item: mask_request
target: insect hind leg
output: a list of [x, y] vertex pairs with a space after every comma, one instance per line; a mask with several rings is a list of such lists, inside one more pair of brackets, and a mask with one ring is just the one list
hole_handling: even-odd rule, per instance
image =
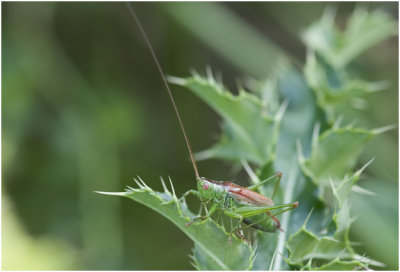
[[275, 196], [281, 180], [282, 174], [282, 172], [277, 172], [277, 173], [270, 177], [258, 183], [258, 184], [247, 187], [247, 188], [251, 190], [255, 190], [259, 187], [270, 181], [275, 179], [276, 177], [276, 183], [274, 187], [273, 193], [271, 197], [272, 200]]
[[278, 229], [283, 232], [285, 231], [282, 229], [281, 228], [280, 221], [273, 215], [268, 211], [267, 212], [268, 216], [270, 216], [273, 221], [277, 224], [276, 227]]
[[[280, 214], [298, 207], [298, 201], [296, 201], [296, 202], [288, 204], [282, 205], [280, 207], [285, 209], [280, 210], [280, 211], [273, 214], [271, 214], [270, 210], [265, 211], [268, 215], [268, 217], [267, 217], [255, 222], [249, 222], [248, 220], [244, 221], [247, 225], [241, 229], [243, 230], [249, 227], [253, 227], [260, 230], [265, 231], [257, 224], [265, 220], [270, 219], [274, 220], [277, 224], [277, 229], [281, 230], [279, 231], [284, 231], [284, 230], [280, 228], [280, 224], [279, 220], [274, 216], [276, 216]], [[247, 224], [246, 221], [249, 223], [251, 224]]]

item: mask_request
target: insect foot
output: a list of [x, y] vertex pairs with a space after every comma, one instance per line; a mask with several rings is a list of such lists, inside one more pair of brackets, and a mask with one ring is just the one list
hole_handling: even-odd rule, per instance
[[236, 235], [241, 239], [247, 243], [249, 246], [250, 244], [250, 243], [246, 238], [244, 235], [242, 230], [236, 230]]
[[249, 245], [251, 245], [249, 241], [247, 240], [242, 231], [243, 230], [237, 230], [235, 231], [233, 232], [233, 231], [229, 233], [228, 240], [228, 242], [231, 246], [232, 244], [232, 237], [233, 233], [235, 233], [240, 239], [244, 241]]
[[199, 223], [207, 219], [208, 217], [203, 216], [201, 217], [197, 217], [193, 219], [189, 222], [185, 224], [185, 227], [187, 227], [193, 224], [194, 223]]
[[232, 246], [232, 235], [230, 232], [228, 239], [228, 243]]
[[185, 227], [189, 227], [193, 222], [194, 221], [191, 221], [186, 224], [185, 223]]

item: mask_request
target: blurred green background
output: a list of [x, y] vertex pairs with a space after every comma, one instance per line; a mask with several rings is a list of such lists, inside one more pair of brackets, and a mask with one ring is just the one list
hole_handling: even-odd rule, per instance
[[[2, 2], [2, 269], [18, 270], [119, 269], [192, 269], [189, 257], [193, 243], [171, 223], [156, 213], [130, 200], [96, 194], [93, 191], [120, 191], [127, 185], [133, 185], [132, 178], [139, 174], [152, 188], [161, 189], [159, 176], [172, 177], [178, 195], [195, 186], [194, 176], [183, 138], [160, 77], [136, 26], [131, 19], [123, 3], [37, 3]], [[302, 31], [321, 16], [328, 3], [134, 3], [135, 7], [166, 73], [175, 76], [188, 76], [191, 68], [203, 74], [207, 66], [222, 74], [226, 85], [232, 90], [236, 89], [236, 79], [249, 75], [261, 79], [274, 69], [277, 58], [288, 58], [301, 65], [305, 62], [305, 48], [299, 38]], [[360, 165], [375, 156], [375, 160], [358, 185], [377, 193], [374, 197], [354, 197], [352, 212], [358, 219], [352, 226], [352, 240], [358, 242], [357, 251], [387, 264], [386, 269], [398, 270], [398, 128], [375, 138], [366, 148]], [[389, 90], [369, 95], [369, 108], [358, 116], [370, 129], [398, 123], [398, 40], [395, 36], [367, 51], [352, 65], [362, 78], [370, 81], [387, 79], [391, 84]], [[199, 151], [209, 147], [219, 135], [219, 118], [205, 104], [181, 88], [172, 87], [194, 150]], [[213, 160], [199, 163], [201, 174], [220, 180], [234, 180], [237, 174], [230, 165]], [[338, 24], [342, 29], [354, 8], [354, 2], [336, 3]], [[371, 9], [380, 8], [398, 20], [398, 3], [370, 3], [365, 4]]]

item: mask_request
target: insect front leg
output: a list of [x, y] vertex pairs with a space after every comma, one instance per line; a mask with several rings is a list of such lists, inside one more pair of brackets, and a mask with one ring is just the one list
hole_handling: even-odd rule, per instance
[[190, 191], [185, 192], [179, 200], [182, 201], [187, 201], [185, 200], [188, 195], [191, 194], [195, 196], [200, 199], [201, 197], [200, 198], [200, 193], [198, 191], [192, 190], [188, 190]]
[[200, 222], [204, 220], [209, 218], [215, 211], [219, 203], [220, 202], [214, 202], [211, 207], [207, 214], [204, 216], [199, 216], [194, 218], [189, 222], [185, 225], [187, 227], [194, 223]]
[[206, 201], [201, 200], [200, 209], [198, 213], [199, 218], [200, 217], [202, 213], [203, 207], [204, 207], [206, 214], [210, 211], [207, 210], [207, 204], [211, 202], [212, 201], [211, 199]]
[[[186, 202], [186, 197], [191, 194], [195, 196], [201, 200], [201, 197], [199, 192], [194, 190], [190, 190], [186, 192], [185, 192], [179, 200], [179, 202], [181, 202], [185, 204], [186, 205], [187, 205]], [[201, 216], [202, 211], [203, 207], [204, 206], [207, 204], [202, 201], [200, 207], [200, 209], [198, 213], [198, 216]]]

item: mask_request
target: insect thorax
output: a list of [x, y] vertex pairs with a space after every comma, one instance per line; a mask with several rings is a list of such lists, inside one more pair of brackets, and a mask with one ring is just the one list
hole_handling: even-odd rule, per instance
[[223, 203], [224, 207], [225, 208], [229, 209], [233, 209], [237, 208], [241, 205], [236, 198], [232, 197], [228, 192], [226, 195]]
[[224, 200], [228, 193], [229, 188], [225, 185], [221, 183], [201, 177], [197, 178], [197, 187], [202, 199], [206, 200], [213, 199], [219, 201], [220, 201]]

